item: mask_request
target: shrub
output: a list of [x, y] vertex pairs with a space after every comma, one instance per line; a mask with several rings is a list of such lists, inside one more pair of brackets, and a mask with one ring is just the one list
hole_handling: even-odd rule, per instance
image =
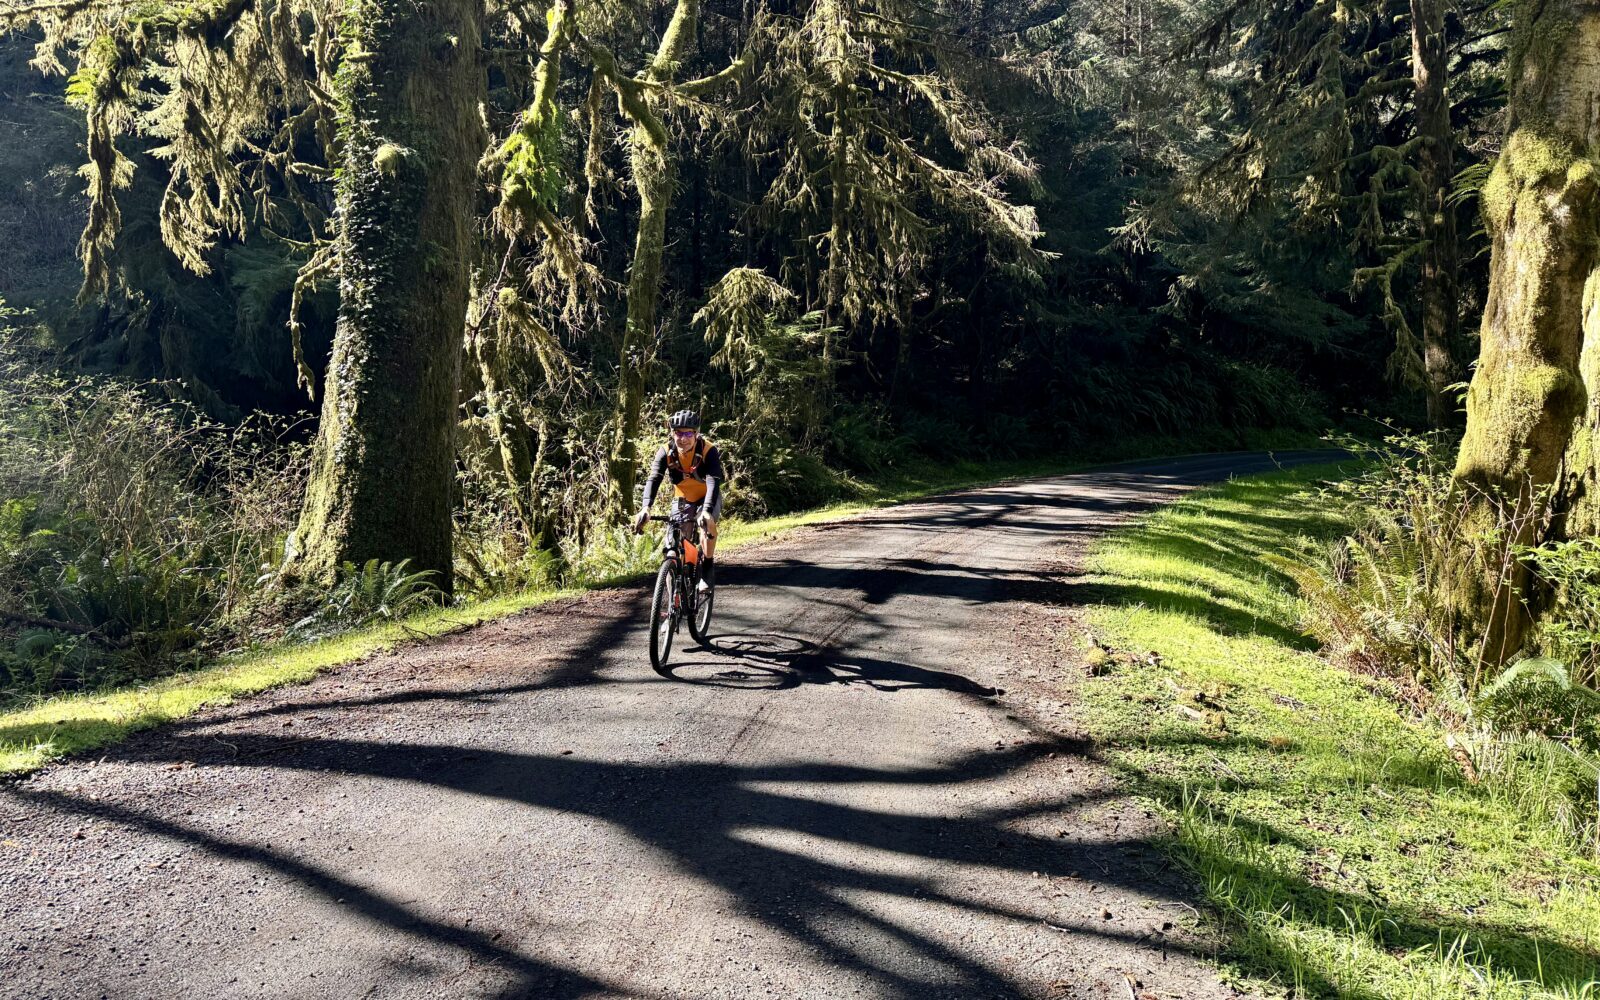
[[1477, 776], [1495, 793], [1514, 802], [1533, 821], [1551, 824], [1600, 852], [1600, 700], [1600, 693], [1576, 681], [1568, 665], [1550, 657], [1527, 657], [1510, 666], [1482, 691], [1474, 704], [1475, 729], [1465, 742]]
[[562, 539], [561, 552], [565, 568], [563, 580], [567, 585], [580, 586], [597, 585], [651, 572], [655, 569], [659, 556], [658, 533], [647, 531], [637, 536], [628, 528], [607, 528], [591, 534], [587, 543], [581, 543], [575, 538]]
[[1365, 670], [1393, 677], [1428, 690], [1469, 693], [1473, 674], [1471, 624], [1462, 614], [1459, 598], [1464, 552], [1477, 544], [1463, 492], [1452, 476], [1453, 448], [1439, 437], [1394, 433], [1378, 445], [1343, 438], [1338, 442], [1364, 460], [1362, 473], [1328, 487], [1328, 500], [1344, 512], [1353, 530], [1298, 561], [1280, 561], [1276, 564], [1295, 580], [1306, 600], [1305, 628], [1334, 653]]
[[1408, 681], [1456, 701], [1473, 698], [1496, 674], [1483, 648], [1486, 638], [1485, 608], [1500, 599], [1525, 599], [1527, 595], [1511, 593], [1514, 568], [1532, 552], [1514, 542], [1548, 520], [1547, 494], [1534, 493], [1533, 504], [1504, 504], [1453, 477], [1454, 445], [1442, 436], [1396, 432], [1377, 445], [1341, 438], [1338, 442], [1365, 459], [1365, 471], [1328, 489], [1328, 501], [1342, 510], [1353, 531], [1307, 559], [1279, 566], [1299, 584], [1308, 601], [1305, 624], [1309, 633], [1359, 665]]
[[885, 411], [878, 407], [863, 405], [848, 405], [840, 408], [829, 427], [830, 453], [837, 462], [848, 470], [869, 474], [880, 473], [901, 463], [912, 449], [910, 438], [895, 431]]
[[1543, 583], [1547, 597], [1539, 625], [1538, 638], [1542, 651], [1569, 667], [1575, 684], [1600, 686], [1600, 538], [1584, 537], [1520, 550], [1535, 577]]
[[227, 642], [247, 620], [263, 564], [274, 559], [298, 507], [303, 478], [300, 446], [288, 443], [291, 423], [258, 417], [230, 430], [206, 419], [192, 407], [166, 397], [167, 386], [88, 376], [63, 376], [38, 363], [14, 337], [0, 337], [0, 600], [10, 648], [0, 658], [0, 692], [12, 697], [106, 684], [178, 668]]
[[1015, 458], [1029, 450], [1032, 444], [1031, 432], [1028, 422], [1023, 418], [1003, 413], [991, 414], [987, 425], [978, 437], [978, 444], [983, 455], [998, 458]]
[[970, 429], [946, 414], [912, 411], [902, 416], [901, 423], [904, 434], [913, 448], [926, 455], [947, 455], [970, 435]]
[[[1600, 539], [1586, 538], [1531, 547], [1513, 545], [1532, 521], [1543, 523], [1546, 505], [1537, 501], [1519, 514], [1485, 518], [1483, 511], [1509, 509], [1471, 491], [1452, 477], [1453, 449], [1440, 437], [1395, 433], [1378, 446], [1341, 442], [1367, 459], [1366, 471], [1329, 490], [1353, 528], [1349, 534], [1296, 560], [1273, 561], [1298, 584], [1304, 600], [1304, 625], [1332, 654], [1361, 669], [1401, 681], [1414, 707], [1435, 713], [1445, 725], [1468, 777], [1520, 808], [1532, 821], [1551, 823], [1600, 849], [1595, 812], [1600, 784], [1600, 694], [1593, 689], [1600, 660]], [[1542, 611], [1530, 653], [1503, 670], [1494, 670], [1484, 655], [1483, 580], [1505, 589], [1519, 560], [1529, 568], [1539, 587], [1512, 597], [1539, 605]]]
[[459, 497], [454, 515], [454, 590], [459, 598], [468, 599], [542, 588], [551, 585], [556, 579], [559, 559], [552, 550], [540, 547], [541, 538], [530, 538], [500, 467], [485, 461], [486, 449], [467, 449], [458, 477]]

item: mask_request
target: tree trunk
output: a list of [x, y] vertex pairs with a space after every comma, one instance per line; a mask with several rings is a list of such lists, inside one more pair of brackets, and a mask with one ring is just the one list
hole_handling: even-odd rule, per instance
[[615, 507], [620, 511], [632, 503], [638, 463], [636, 440], [638, 436], [649, 350], [654, 339], [668, 205], [673, 177], [666, 151], [636, 140], [632, 156], [632, 170], [640, 200], [640, 214], [628, 288], [626, 320], [621, 355], [621, 377], [618, 401], [617, 437], [614, 449], [611, 474], [615, 492]]
[[[848, 153], [843, 134], [842, 109], [843, 94], [839, 94], [833, 123], [832, 150], [829, 168], [830, 178], [830, 208], [829, 249], [826, 267], [826, 295], [823, 326], [830, 328], [844, 326], [846, 309], [845, 298], [846, 285], [844, 241], [846, 237], [849, 194]], [[826, 382], [822, 388], [824, 393], [832, 395], [834, 369], [833, 344], [834, 332], [825, 329], [822, 350]]]
[[1448, 202], [1453, 182], [1453, 156], [1454, 136], [1447, 93], [1448, 57], [1444, 29], [1444, 5], [1442, 0], [1411, 0], [1413, 77], [1420, 150], [1420, 227], [1425, 246], [1422, 253], [1420, 290], [1423, 350], [1429, 426], [1437, 429], [1451, 422], [1452, 408], [1447, 387], [1457, 379], [1453, 348], [1457, 313], [1457, 238], [1454, 214]]
[[539, 526], [532, 501], [533, 461], [528, 445], [530, 432], [524, 421], [512, 411], [505, 373], [505, 339], [503, 330], [498, 326], [490, 331], [478, 331], [471, 344], [482, 386], [482, 394], [487, 422], [498, 451], [512, 509], [530, 540], [538, 536]]
[[[1469, 392], [1467, 428], [1456, 471], [1457, 478], [1492, 495], [1482, 505], [1485, 517], [1527, 517], [1540, 490], [1551, 490], [1553, 537], [1568, 537], [1596, 531], [1597, 495], [1595, 438], [1600, 388], [1600, 126], [1600, 0], [1578, 3], [1534, 3], [1518, 27], [1507, 78], [1511, 89], [1507, 139], [1483, 195], [1484, 214], [1492, 240], [1491, 282], [1482, 325], [1480, 361]], [[1530, 622], [1524, 602], [1487, 579], [1476, 596], [1479, 611], [1488, 617], [1483, 658], [1493, 666], [1505, 662], [1522, 647]], [[1531, 520], [1511, 543], [1539, 542], [1539, 525]], [[1519, 592], [1527, 592], [1529, 575], [1519, 567], [1510, 583]]]
[[[629, 280], [625, 326], [621, 349], [615, 437], [609, 462], [614, 515], [633, 504], [638, 467], [637, 440], [645, 386], [645, 371], [655, 333], [667, 219], [675, 178], [667, 136], [658, 114], [659, 101], [634, 83], [612, 76], [622, 95], [621, 106], [634, 122], [630, 137], [630, 165], [640, 201], [640, 213]], [[653, 84], [671, 83], [695, 33], [700, 0], [679, 0], [646, 76]]]
[[448, 593], [452, 558], [453, 429], [468, 290], [468, 262], [473, 259], [474, 168], [483, 147], [477, 108], [485, 87], [479, 59], [481, 0], [353, 0], [345, 17], [345, 51], [337, 88], [347, 114], [337, 204], [340, 233], [340, 304], [320, 426], [291, 569], [302, 577], [330, 581], [343, 561], [410, 559], [413, 571], [429, 571]]

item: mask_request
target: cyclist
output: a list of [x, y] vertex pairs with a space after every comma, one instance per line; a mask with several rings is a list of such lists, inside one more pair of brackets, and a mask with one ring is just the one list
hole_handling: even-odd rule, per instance
[[668, 421], [669, 439], [655, 454], [644, 489], [642, 505], [633, 523], [635, 533], [642, 532], [648, 520], [648, 515], [664, 476], [669, 478], [674, 488], [673, 514], [694, 517], [705, 536], [704, 554], [698, 589], [707, 590], [713, 577], [717, 530], [722, 504], [720, 485], [724, 477], [719, 448], [699, 434], [700, 418], [694, 411], [683, 410], [672, 414]]

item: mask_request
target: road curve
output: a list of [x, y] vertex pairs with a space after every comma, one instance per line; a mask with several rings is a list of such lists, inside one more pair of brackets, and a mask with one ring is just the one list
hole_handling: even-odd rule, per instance
[[1329, 453], [1223, 454], [1128, 465], [967, 491], [872, 512], [727, 555], [710, 651], [681, 638], [672, 679], [654, 676], [647, 661], [643, 588], [602, 592], [351, 666], [130, 740], [98, 760], [70, 762], [0, 787], [0, 996], [21, 998], [646, 997], [1226, 997], [1186, 931], [1185, 887], [1145, 845], [1153, 826], [1074, 736], [1058, 634], [1081, 595], [1070, 571], [1085, 539], [1198, 483], [1329, 457]]

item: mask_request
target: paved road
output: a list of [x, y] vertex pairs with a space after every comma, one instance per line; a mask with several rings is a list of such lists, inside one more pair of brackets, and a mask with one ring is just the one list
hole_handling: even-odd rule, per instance
[[1125, 798], [1074, 733], [1062, 632], [1081, 591], [1070, 570], [1084, 539], [1195, 484], [1326, 454], [1222, 455], [1126, 466], [971, 491], [894, 507], [728, 555], [711, 650], [679, 649], [671, 680], [648, 668], [642, 590], [607, 591], [367, 662], [136, 738], [95, 761], [76, 761], [0, 787], [0, 994], [9, 997], [1128, 997], [1229, 997], [1195, 953], [1181, 882], [1146, 845], [1153, 822]]

